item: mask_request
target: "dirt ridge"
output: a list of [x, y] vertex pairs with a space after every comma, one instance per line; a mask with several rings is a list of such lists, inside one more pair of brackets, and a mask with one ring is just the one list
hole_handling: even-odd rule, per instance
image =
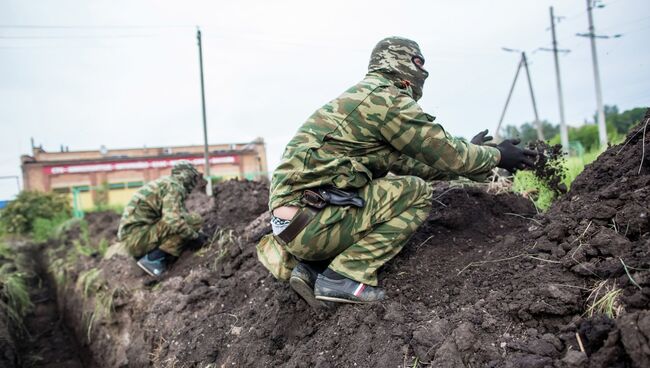
[[[108, 290], [123, 289], [115, 299], [113, 316], [97, 320], [86, 346], [101, 367], [179, 366], [194, 367], [250, 366], [259, 367], [402, 367], [423, 364], [452, 367], [644, 367], [649, 358], [650, 314], [647, 303], [650, 297], [650, 223], [648, 219], [650, 194], [650, 157], [640, 159], [643, 145], [650, 147], [650, 135], [631, 132], [625, 144], [612, 147], [578, 177], [572, 188], [555, 203], [546, 215], [537, 215], [531, 202], [515, 194], [490, 194], [481, 186], [435, 183], [433, 211], [402, 252], [381, 271], [380, 278], [389, 298], [375, 305], [342, 305], [330, 313], [315, 313], [284, 284], [275, 280], [256, 260], [254, 246], [261, 235], [269, 231], [266, 203], [269, 188], [259, 183], [230, 181], [217, 185], [215, 201], [194, 193], [187, 205], [202, 211], [209, 229], [222, 232], [208, 249], [185, 254], [160, 282], [143, 277], [132, 260], [119, 256], [107, 260], [87, 257], [69, 272], [71, 281], [93, 266], [101, 270]], [[585, 316], [590, 288], [604, 280], [620, 289], [623, 309], [618, 319]], [[78, 319], [92, 302], [78, 298], [79, 288], [69, 287], [63, 297]], [[581, 352], [576, 336], [580, 337], [587, 353]]]

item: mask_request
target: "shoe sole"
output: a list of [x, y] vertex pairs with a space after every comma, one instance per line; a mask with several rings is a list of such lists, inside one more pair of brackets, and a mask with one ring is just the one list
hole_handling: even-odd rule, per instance
[[379, 302], [381, 300], [374, 301], [370, 301], [352, 300], [341, 298], [325, 296], [315, 296], [315, 299], [318, 300], [330, 302], [342, 303], [353, 304], [367, 304]]
[[139, 262], [135, 263], [144, 271], [149, 275], [153, 277], [159, 277], [152, 273], [145, 267]]
[[307, 302], [309, 306], [316, 310], [330, 309], [326, 302], [317, 300], [314, 295], [313, 289], [303, 280], [298, 277], [291, 277], [289, 283], [292, 289]]

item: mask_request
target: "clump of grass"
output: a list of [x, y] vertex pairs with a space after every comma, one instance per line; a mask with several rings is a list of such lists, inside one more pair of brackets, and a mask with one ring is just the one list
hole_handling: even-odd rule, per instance
[[623, 290], [617, 287], [615, 283], [610, 284], [608, 280], [603, 280], [605, 281], [598, 282], [591, 290], [587, 300], [588, 307], [585, 313], [590, 317], [600, 314], [612, 318], [617, 318], [623, 311], [623, 306], [620, 300]]
[[108, 240], [107, 240], [104, 238], [102, 238], [97, 246], [97, 250], [102, 257], [104, 257], [110, 245], [109, 244]]
[[233, 229], [217, 229], [210, 238], [206, 246], [204, 246], [196, 253], [198, 257], [203, 257], [211, 252], [215, 251], [221, 254], [228, 248], [238, 240], [234, 233]]
[[54, 276], [54, 279], [58, 289], [64, 286], [67, 280], [66, 273], [67, 275], [67, 269], [64, 258], [59, 258], [52, 261], [49, 265], [48, 269], [50, 273]]
[[584, 170], [585, 166], [596, 160], [603, 151], [597, 150], [588, 152], [581, 156], [573, 156], [567, 157], [565, 162], [566, 168], [566, 175], [563, 182], [569, 189], [571, 184], [580, 173]]
[[553, 201], [556, 197], [556, 193], [553, 191], [530, 171], [518, 171], [514, 176], [512, 188], [514, 192], [519, 193], [528, 198], [530, 198], [538, 209], [538, 210], [545, 211], [549, 209]]
[[77, 280], [77, 286], [82, 292], [83, 298], [88, 298], [92, 294], [93, 294], [101, 288], [104, 280], [101, 277], [101, 270], [96, 268], [92, 268], [85, 271], [80, 274]]
[[92, 268], [80, 274], [77, 283], [77, 288], [81, 290], [84, 300], [89, 301], [91, 300], [93, 304], [92, 310], [84, 315], [84, 321], [87, 331], [87, 338], [90, 343], [91, 340], [93, 328], [96, 322], [102, 319], [110, 319], [114, 312], [114, 299], [118, 296], [127, 293], [125, 289], [118, 287], [111, 288], [103, 277], [100, 269]]
[[198, 253], [199, 256], [203, 256], [210, 252], [216, 253], [211, 269], [215, 270], [221, 261], [230, 254], [230, 248], [236, 245], [240, 240], [240, 238], [236, 236], [232, 229], [218, 229], [212, 236], [207, 246], [201, 249]]
[[2, 310], [8, 315], [9, 319], [13, 325], [18, 327], [18, 330], [24, 330], [23, 318], [33, 306], [30, 297], [27, 282], [27, 275], [17, 269], [14, 262], [14, 258], [10, 251], [9, 247], [4, 244], [0, 244], [0, 252], [5, 262], [1, 263], [0, 268], [0, 310]]
[[116, 288], [108, 289], [104, 283], [104, 287], [97, 291], [94, 300], [94, 306], [92, 311], [87, 318], [87, 338], [89, 342], [91, 341], [92, 329], [96, 321], [103, 319], [110, 319], [114, 312], [114, 300], [117, 295], [126, 292], [122, 288]]

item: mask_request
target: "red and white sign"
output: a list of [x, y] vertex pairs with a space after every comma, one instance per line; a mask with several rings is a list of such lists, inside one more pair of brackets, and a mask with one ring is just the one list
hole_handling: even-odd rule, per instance
[[[155, 159], [148, 160], [130, 161], [117, 161], [88, 164], [79, 164], [56, 166], [47, 166], [43, 168], [45, 174], [49, 175], [68, 174], [117, 171], [126, 170], [138, 170], [154, 168], [171, 168], [178, 162], [183, 160], [188, 161], [195, 166], [203, 166], [205, 163], [205, 158], [189, 157], [183, 158]], [[220, 156], [208, 158], [211, 165], [216, 164], [234, 164], [238, 162], [238, 156]]]

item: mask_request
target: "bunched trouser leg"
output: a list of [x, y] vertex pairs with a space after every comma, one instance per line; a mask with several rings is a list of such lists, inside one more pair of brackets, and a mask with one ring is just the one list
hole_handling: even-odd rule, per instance
[[377, 286], [377, 270], [396, 255], [427, 216], [431, 207], [432, 187], [422, 179], [412, 176], [402, 177], [387, 177], [374, 180], [361, 190], [360, 194], [367, 202], [363, 208], [330, 206], [321, 211], [303, 231], [291, 242], [287, 246], [288, 251], [299, 258], [307, 260], [320, 260], [334, 258], [328, 267], [334, 271], [356, 281]]
[[[149, 252], [157, 248], [165, 252], [174, 256], [179, 256], [183, 246], [187, 239], [182, 238], [176, 231], [163, 221], [159, 221], [154, 224], [141, 226], [130, 230], [128, 234], [122, 241], [125, 247], [130, 254], [135, 257], [140, 257]], [[202, 220], [200, 216], [196, 214], [187, 214], [185, 217], [186, 222], [197, 231], [202, 227]]]
[[[168, 235], [162, 238], [159, 247], [159, 249], [173, 256], [178, 257], [182, 251], [184, 245], [190, 239], [182, 238], [179, 234], [172, 231], [167, 231]], [[202, 218], [197, 214], [187, 214], [182, 217], [190, 227], [196, 231], [200, 231], [202, 224]]]

